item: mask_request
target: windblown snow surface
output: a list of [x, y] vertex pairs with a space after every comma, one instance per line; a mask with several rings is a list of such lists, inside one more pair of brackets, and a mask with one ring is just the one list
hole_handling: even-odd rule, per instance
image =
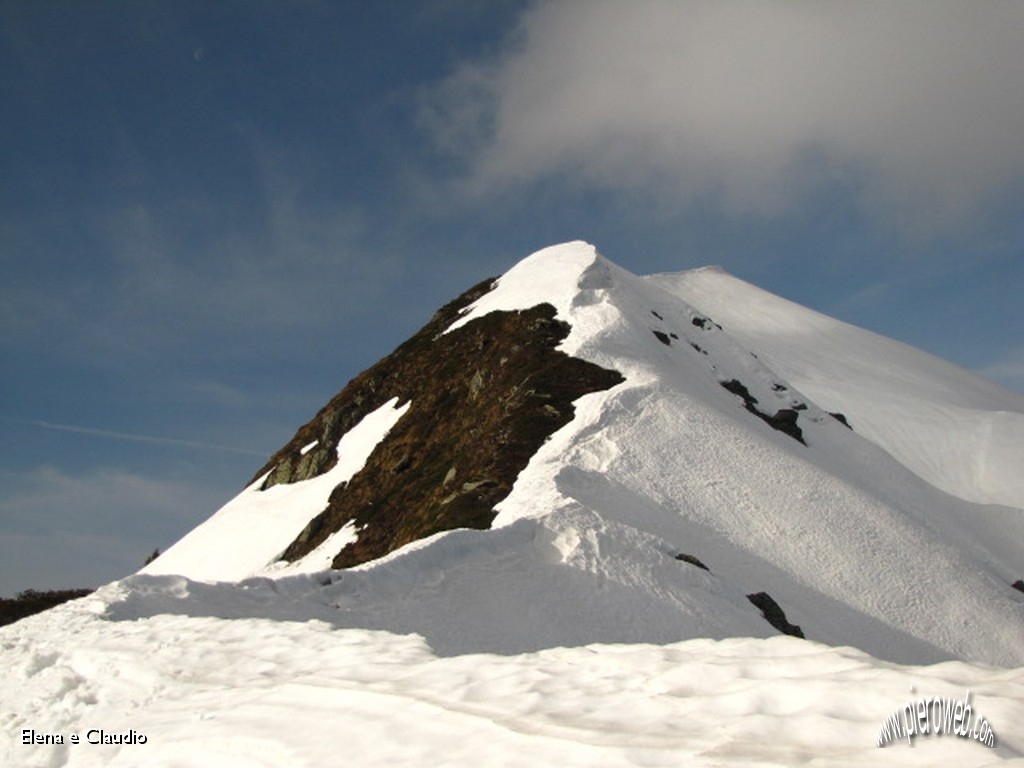
[[[325, 504], [333, 486], [354, 474], [405, 411], [395, 400], [363, 419], [338, 445], [338, 464], [328, 475], [260, 492], [256, 483], [140, 573], [78, 600], [0, 630], [0, 764], [15, 766], [393, 766], [964, 765], [1024, 761], [1024, 595], [1009, 585], [1024, 576], [1024, 399], [914, 350], [788, 303], [715, 269], [639, 278], [578, 242], [541, 250], [512, 269], [457, 322], [549, 301], [572, 329], [561, 350], [624, 374], [622, 385], [578, 399], [574, 419], [550, 438], [519, 477], [490, 531], [445, 532], [348, 571], [323, 570], [353, 531], [344, 529], [302, 561], [284, 565], [276, 557]], [[780, 635], [746, 597], [767, 591], [808, 639]], [[745, 405], [767, 416], [793, 410], [802, 440], [772, 427]], [[951, 733], [933, 699], [971, 706]], [[102, 732], [146, 743], [91, 744]], [[24, 744], [26, 728], [42, 741], [60, 734], [64, 744]]]

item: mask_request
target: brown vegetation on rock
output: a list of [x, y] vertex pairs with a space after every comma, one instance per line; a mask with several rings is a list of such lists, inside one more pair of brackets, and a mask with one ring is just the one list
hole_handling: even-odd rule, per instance
[[268, 474], [263, 487], [306, 479], [327, 472], [336, 461], [336, 447], [341, 436], [368, 414], [393, 398], [411, 406], [372, 453], [363, 469], [332, 492], [328, 505], [297, 536], [281, 557], [290, 561], [301, 558], [352, 520], [359, 538], [339, 552], [332, 563], [337, 569], [372, 560], [410, 542], [453, 528], [488, 528], [495, 517], [494, 506], [509, 493], [515, 480], [545, 439], [573, 418], [573, 402], [584, 394], [609, 388], [624, 380], [619, 373], [568, 356], [554, 348], [568, 335], [569, 325], [555, 319], [555, 307], [545, 303], [523, 311], [493, 312], [445, 334], [462, 309], [492, 287], [493, 281], [484, 281], [439, 311], [422, 330], [383, 360], [353, 380], [256, 475]]

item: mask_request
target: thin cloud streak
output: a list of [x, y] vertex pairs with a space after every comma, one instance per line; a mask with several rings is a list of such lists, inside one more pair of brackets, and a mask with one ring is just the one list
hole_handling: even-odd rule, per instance
[[38, 420], [8, 420], [18, 423], [53, 431], [67, 432], [110, 439], [182, 448], [222, 452], [263, 457], [267, 456], [269, 452], [220, 445], [179, 438], [147, 435], [73, 425], [59, 424]]

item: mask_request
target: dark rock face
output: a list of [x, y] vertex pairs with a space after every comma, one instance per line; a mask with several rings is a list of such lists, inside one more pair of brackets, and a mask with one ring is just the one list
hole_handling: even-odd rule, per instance
[[849, 423], [846, 417], [843, 413], [837, 412], [829, 412], [830, 417], [831, 416], [848, 428], [852, 430], [852, 427]]
[[[456, 527], [488, 528], [495, 517], [494, 506], [509, 493], [515, 480], [544, 440], [574, 417], [573, 401], [585, 394], [610, 388], [625, 379], [618, 373], [569, 356], [554, 349], [570, 332], [566, 323], [555, 320], [555, 308], [545, 303], [524, 311], [493, 312], [442, 336], [462, 309], [492, 288], [493, 281], [484, 281], [441, 309], [422, 330], [377, 364], [354, 379], [256, 474], [269, 473], [262, 487], [302, 480], [327, 472], [336, 462], [336, 446], [341, 437], [365, 416], [393, 398], [411, 406], [372, 453], [363, 469], [332, 492], [327, 508], [314, 518], [281, 556], [290, 561], [301, 558], [350, 521], [354, 521], [359, 538], [334, 557], [334, 568], [350, 567], [381, 556], [410, 542]], [[318, 444], [303, 455], [301, 450], [314, 441]]]
[[686, 562], [697, 567], [710, 572], [710, 569], [698, 558], [696, 556], [684, 553], [675, 554], [675, 559], [679, 561]]
[[698, 315], [691, 318], [691, 323], [695, 326], [705, 330], [709, 330], [712, 327], [722, 330], [722, 326], [708, 318], [703, 316]]
[[766, 591], [747, 595], [748, 600], [757, 607], [768, 622], [782, 633], [803, 639], [804, 635], [800, 627], [789, 623], [782, 609], [772, 597]]
[[805, 445], [801, 429], [797, 422], [798, 416], [798, 410], [804, 410], [806, 406], [789, 409], [781, 409], [774, 414], [768, 414], [755, 407], [758, 402], [757, 398], [752, 395], [743, 383], [735, 379], [724, 382], [720, 382], [721, 386], [742, 399], [747, 410], [760, 418], [773, 428], [786, 434]]

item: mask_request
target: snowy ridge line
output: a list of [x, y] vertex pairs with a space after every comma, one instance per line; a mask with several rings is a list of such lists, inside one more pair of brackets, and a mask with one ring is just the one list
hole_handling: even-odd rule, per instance
[[[588, 286], [566, 311], [573, 330], [565, 343], [566, 351], [625, 372], [628, 382], [613, 390], [589, 396], [578, 403], [578, 417], [540, 450], [499, 509], [496, 526], [583, 498], [584, 506], [608, 504], [582, 486], [565, 495], [566, 456], [573, 456], [578, 435], [595, 432], [609, 436], [615, 458], [601, 461], [602, 481], [629, 488], [630, 519], [645, 495], [668, 499], [749, 551], [732, 554], [734, 564], [768, 548], [798, 573], [798, 580], [876, 617], [922, 638], [937, 639], [953, 655], [975, 655], [991, 639], [967, 638], [949, 622], [976, 622], [967, 603], [994, 604], [988, 623], [1006, 646], [1022, 626], [1022, 614], [1008, 587], [1011, 575], [1024, 566], [1019, 550], [994, 558], [999, 536], [963, 537], [962, 522], [971, 514], [974, 528], [989, 515], [935, 492], [822, 409], [731, 339], [711, 318], [636, 278], [575, 243], [568, 249], [573, 259], [544, 264], [546, 278], [556, 284]], [[756, 429], [759, 446], [746, 456], [722, 447], [754, 438], [738, 397], [721, 389], [722, 379], [741, 379], [769, 412], [781, 407], [800, 407], [799, 423], [809, 430], [810, 452], [795, 448], [791, 438]], [[956, 597], [947, 605], [922, 590], [919, 575], [943, 561], [949, 595], [959, 595], [965, 559], [956, 551], [962, 547], [985, 559], [984, 571], [1003, 558], [997, 578], [985, 577], [968, 587], [974, 598]], [[476, 305], [474, 312], [527, 305], [537, 297], [512, 290], [530, 279], [511, 280], [521, 270], [539, 266], [548, 249], [524, 261], [499, 281], [488, 306]], [[698, 461], [684, 454], [670, 460], [679, 436], [666, 434], [663, 424], [699, 425], [697, 440], [709, 457]], [[891, 643], [863, 645], [862, 618], [851, 617], [837, 636], [880, 652]], [[722, 474], [726, 466], [730, 482], [718, 485], [714, 496], [693, 497], [706, 474]], [[678, 344], [651, 343], [651, 316], [678, 337]], [[743, 588], [746, 592], [772, 591], [763, 574]], [[628, 399], [620, 421], [610, 417], [609, 405]], [[767, 495], [781, 473], [780, 460], [792, 468], [783, 474], [788, 483]], [[912, 598], [906, 604], [886, 594], [885, 584]], [[568, 261], [583, 274], [560, 274], [556, 268]], [[805, 602], [810, 596], [797, 590], [785, 603]], [[736, 418], [738, 429], [723, 430], [723, 418]], [[794, 504], [804, 509], [803, 518], [793, 519]], [[688, 481], [675, 477], [689, 465]], [[1006, 584], [991, 596], [991, 582]], [[717, 544], [693, 544], [694, 552]], [[827, 520], [824, 537], [814, 530]], [[667, 519], [658, 532], [678, 524]], [[1012, 651], [1002, 663], [1021, 658]], [[875, 568], [886, 574], [880, 584]], [[752, 537], [752, 524], [763, 532]], [[836, 572], [836, 555], [844, 561]], [[858, 587], [850, 589], [853, 574]]]
[[528, 309], [541, 301], [555, 305], [557, 319], [571, 321], [571, 307], [578, 294], [580, 277], [593, 264], [604, 261], [590, 244], [580, 240], [540, 250], [524, 259], [498, 279], [492, 289], [464, 310], [461, 316], [444, 331], [448, 333], [490, 312]]
[[1017, 468], [1024, 465], [1024, 398], [957, 366], [909, 346], [834, 319], [781, 298], [719, 270], [694, 270], [642, 278], [716, 317], [738, 341], [827, 410], [844, 412], [857, 432], [879, 445], [910, 469], [940, 489], [971, 502], [999, 504], [1024, 509], [1024, 479]]

